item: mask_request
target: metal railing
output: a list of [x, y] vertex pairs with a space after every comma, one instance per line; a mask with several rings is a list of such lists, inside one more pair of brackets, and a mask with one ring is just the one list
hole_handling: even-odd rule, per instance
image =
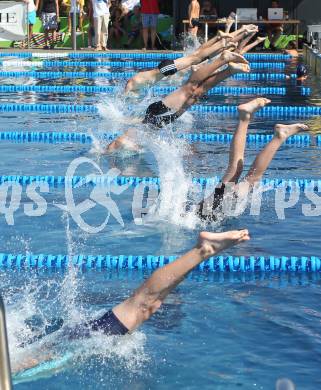
[[8, 345], [7, 330], [6, 325], [5, 310], [3, 301], [0, 295], [0, 390], [12, 390], [11, 374], [9, 354]]

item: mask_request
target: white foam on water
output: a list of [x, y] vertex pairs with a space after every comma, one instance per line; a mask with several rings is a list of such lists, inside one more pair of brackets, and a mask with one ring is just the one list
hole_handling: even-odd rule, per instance
[[[77, 271], [75, 267], [69, 267], [63, 276], [58, 274], [53, 277], [42, 279], [38, 273], [32, 271], [21, 274], [15, 275], [6, 273], [1, 275], [6, 307], [8, 334], [12, 370], [15, 374], [14, 383], [34, 381], [40, 378], [50, 377], [58, 372], [67, 370], [76, 371], [80, 375], [88, 376], [88, 365], [93, 356], [102, 363], [107, 360], [116, 360], [122, 367], [130, 372], [141, 370], [149, 359], [144, 350], [146, 336], [139, 331], [124, 337], [107, 336], [93, 331], [89, 338], [71, 341], [63, 334], [65, 326], [70, 327], [93, 318], [97, 318], [102, 314], [101, 310], [89, 313], [79, 298], [82, 286], [82, 276]], [[33, 338], [36, 334], [45, 332], [45, 327], [54, 318], [63, 318], [64, 324], [61, 330], [57, 331], [23, 347], [22, 344]], [[77, 251], [78, 245], [73, 237], [68, 216], [64, 215], [69, 261]], [[35, 316], [37, 317], [39, 325], [36, 333], [26, 325], [26, 320]]]
[[56, 53], [36, 52], [34, 53], [32, 53], [32, 57], [37, 58], [65, 58], [69, 56], [70, 55], [66, 52]]
[[192, 176], [186, 173], [184, 169], [183, 158], [191, 152], [189, 146], [185, 141], [177, 139], [173, 133], [169, 133], [164, 136], [157, 135], [153, 133], [145, 131], [139, 135], [145, 149], [152, 152], [156, 160], [158, 167], [158, 175], [160, 179], [160, 194], [153, 210], [153, 217], [155, 217], [173, 224], [186, 227], [194, 227], [197, 219], [194, 215], [187, 216], [185, 210], [185, 206], [188, 199], [188, 195], [192, 185]]

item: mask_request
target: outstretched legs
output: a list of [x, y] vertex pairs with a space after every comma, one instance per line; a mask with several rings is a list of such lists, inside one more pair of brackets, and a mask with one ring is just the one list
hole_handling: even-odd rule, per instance
[[[192, 105], [211, 88], [225, 78], [230, 76], [235, 73], [240, 72], [250, 72], [250, 69], [246, 60], [239, 54], [227, 51], [224, 51], [218, 59], [212, 63], [201, 66], [197, 71], [192, 73], [191, 76], [185, 85], [165, 97], [162, 101], [165, 106], [172, 110], [182, 114], [186, 109]], [[231, 67], [223, 71], [216, 74], [215, 72], [228, 63], [237, 63], [242, 66]]]
[[247, 130], [252, 115], [261, 108], [262, 108], [271, 101], [263, 98], [259, 98], [247, 103], [239, 106], [239, 124], [231, 142], [228, 167], [222, 179], [221, 184], [217, 187], [212, 195], [202, 201], [198, 206], [197, 214], [202, 220], [212, 221], [216, 219], [216, 210], [222, 203], [226, 190], [226, 186], [231, 183], [233, 188], [232, 191], [238, 194], [242, 194], [244, 187], [252, 186], [261, 179], [279, 149], [287, 139], [301, 131], [306, 131], [310, 128], [303, 124], [284, 125], [278, 124], [275, 127], [274, 137], [257, 156], [249, 171], [242, 182], [238, 183], [243, 170]]
[[222, 179], [222, 183], [226, 184], [230, 182], [237, 183], [238, 180], [243, 171], [244, 159], [244, 155], [246, 143], [246, 137], [248, 128], [252, 115], [267, 104], [269, 104], [270, 100], [262, 98], [258, 98], [248, 102], [250, 103], [243, 104], [238, 107], [239, 115], [239, 122], [236, 131], [234, 135], [230, 146], [229, 161], [228, 167]]

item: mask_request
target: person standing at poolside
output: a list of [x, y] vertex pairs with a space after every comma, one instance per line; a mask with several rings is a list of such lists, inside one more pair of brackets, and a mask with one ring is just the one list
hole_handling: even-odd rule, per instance
[[95, 38], [95, 50], [99, 51], [103, 50], [107, 51], [108, 34], [108, 30], [110, 15], [109, 6], [110, 8], [110, 0], [91, 0], [92, 4], [94, 24]]
[[33, 33], [33, 26], [36, 22], [36, 12], [37, 10], [34, 0], [22, 0], [27, 4], [28, 8], [28, 17], [29, 37], [31, 40]]
[[196, 0], [191, 0], [188, 9], [189, 29], [190, 34], [196, 37], [197, 35], [198, 29], [198, 25], [194, 22], [198, 22], [200, 15], [200, 5], [198, 1]]
[[[272, 23], [274, 24], [269, 24], [266, 26], [267, 28], [268, 37], [270, 42], [271, 48], [271, 50], [275, 51], [276, 49], [276, 44], [278, 40], [281, 36], [283, 31], [283, 25], [282, 23], [278, 24]], [[271, 8], [280, 8], [279, 2], [277, 1], [272, 1], [271, 6]]]
[[49, 41], [50, 43], [49, 35], [51, 32], [51, 39], [50, 48], [53, 49], [55, 45], [56, 41], [56, 32], [58, 28], [59, 18], [59, 5], [58, 0], [40, 0], [40, 2], [37, 1], [36, 8], [37, 9], [41, 10], [41, 19], [42, 23], [45, 33], [45, 49], [49, 49]]
[[158, 0], [141, 0], [141, 11], [143, 30], [143, 37], [144, 45], [143, 50], [147, 50], [148, 46], [149, 30], [151, 35], [152, 50], [156, 50], [156, 32], [157, 28], [158, 16], [160, 14]]

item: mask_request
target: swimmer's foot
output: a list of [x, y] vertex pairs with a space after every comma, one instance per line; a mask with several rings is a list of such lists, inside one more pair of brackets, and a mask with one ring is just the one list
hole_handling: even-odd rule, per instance
[[238, 106], [239, 118], [242, 120], [250, 120], [252, 115], [260, 109], [267, 105], [267, 104], [271, 103], [271, 99], [262, 98], [258, 98], [246, 103]]
[[248, 64], [249, 62], [241, 55], [237, 53], [226, 50], [225, 49], [221, 55], [221, 59], [226, 63], [237, 63]]
[[274, 136], [282, 140], [283, 141], [287, 140], [288, 138], [302, 131], [309, 131], [309, 126], [308, 126], [304, 124], [299, 123], [290, 125], [277, 124], [275, 127]]
[[106, 153], [112, 153], [121, 150], [123, 150], [140, 153], [141, 149], [129, 136], [125, 135], [123, 135], [114, 140], [111, 144], [108, 145], [106, 149]]
[[231, 247], [239, 244], [246, 241], [250, 240], [250, 236], [248, 230], [244, 230], [234, 231], [230, 231], [222, 233], [218, 233], [202, 232], [199, 235], [198, 246], [201, 250], [205, 258], [215, 255], [220, 252]]
[[250, 73], [251, 70], [249, 65], [248, 64], [238, 63], [230, 62], [229, 65], [229, 70], [233, 76], [233, 74], [242, 73]]
[[242, 29], [245, 33], [250, 34], [254, 33], [259, 31], [257, 25], [246, 25], [242, 26]]
[[224, 32], [220, 30], [219, 30], [217, 35], [219, 35], [217, 36], [221, 39], [233, 39], [233, 35], [232, 35], [229, 33]]

